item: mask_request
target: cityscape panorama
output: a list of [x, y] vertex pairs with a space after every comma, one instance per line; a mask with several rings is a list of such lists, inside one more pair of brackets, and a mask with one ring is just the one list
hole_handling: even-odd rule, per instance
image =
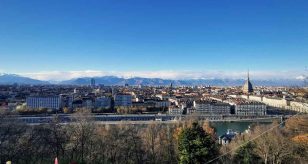
[[291, 1], [259, 0], [222, 0], [218, 1], [200, 0], [189, 1], [185, 0], [170, 1], [162, 0], [90, 0], [0, 0], [0, 164], [208, 164], [308, 164], [308, 8], [308, 1], [302, 0]]

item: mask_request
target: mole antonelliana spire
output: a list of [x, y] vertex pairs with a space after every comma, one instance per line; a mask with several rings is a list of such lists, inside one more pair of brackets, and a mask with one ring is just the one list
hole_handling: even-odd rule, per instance
[[250, 81], [249, 73], [249, 69], [248, 71], [247, 75], [247, 79], [243, 87], [243, 93], [244, 93], [248, 94], [253, 92], [253, 87]]

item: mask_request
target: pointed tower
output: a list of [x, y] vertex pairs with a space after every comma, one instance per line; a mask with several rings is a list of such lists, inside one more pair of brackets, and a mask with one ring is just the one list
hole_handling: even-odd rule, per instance
[[171, 82], [169, 89], [169, 97], [172, 97], [173, 93], [173, 83]]
[[250, 81], [249, 73], [249, 69], [247, 75], [247, 79], [243, 87], [243, 93], [249, 94], [253, 92], [253, 87]]

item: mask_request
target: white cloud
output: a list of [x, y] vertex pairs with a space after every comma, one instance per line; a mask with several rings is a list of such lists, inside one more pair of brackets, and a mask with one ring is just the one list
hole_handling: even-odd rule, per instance
[[[58, 71], [44, 72], [22, 73], [18, 74], [20, 75], [30, 77], [35, 79], [44, 80], [56, 80], [58, 81], [63, 80], [67, 80], [80, 77], [88, 77], [111, 76], [115, 76], [127, 78], [134, 77], [156, 78], [171, 79], [204, 79], [223, 78], [242, 79], [247, 77], [247, 72], [243, 71], [217, 71], [213, 70], [207, 71], [175, 71], [171, 70], [159, 71], [108, 71], [88, 70], [83, 71]], [[303, 74], [303, 72], [295, 71], [250, 71], [250, 77], [253, 79], [295, 79]]]
[[4, 73], [5, 71], [4, 70], [0, 69], [0, 75], [6, 74]]
[[296, 79], [301, 80], [305, 80], [307, 77], [303, 75], [299, 75], [301, 76], [297, 76]]

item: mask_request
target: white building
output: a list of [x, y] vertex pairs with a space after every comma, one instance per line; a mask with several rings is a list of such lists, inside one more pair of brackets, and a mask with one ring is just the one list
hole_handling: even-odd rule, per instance
[[59, 110], [61, 107], [61, 96], [31, 96], [26, 98], [27, 107], [30, 108], [34, 109], [45, 108]]
[[168, 112], [169, 110], [169, 114], [174, 115], [182, 115], [183, 114], [183, 110], [185, 109], [179, 107], [177, 108], [169, 108]]
[[219, 115], [227, 115], [231, 114], [231, 108], [229, 104], [215, 101], [216, 100], [202, 100], [198, 101], [194, 101], [194, 104], [195, 112], [201, 114]]
[[241, 95], [241, 97], [247, 99], [255, 101], [261, 102], [270, 106], [277, 107], [281, 107], [290, 106], [290, 100], [285, 98], [268, 97], [262, 96], [255, 96], [249, 95], [251, 96]]
[[261, 116], [266, 115], [266, 111], [267, 107], [266, 104], [255, 101], [248, 100], [241, 98], [233, 98], [228, 100], [231, 105], [234, 105], [235, 109], [235, 113], [236, 115], [245, 116]]
[[306, 103], [299, 102], [295, 101], [292, 101], [292, 100], [285, 97], [281, 98], [274, 97], [256, 96], [237, 95], [232, 95], [232, 97], [239, 97], [244, 98], [250, 100], [257, 101], [265, 104], [269, 106], [291, 110], [304, 113], [308, 113], [308, 104]]
[[155, 108], [169, 108], [171, 104], [171, 102], [167, 100], [153, 99], [146, 99], [145, 98], [144, 103], [150, 104], [149, 103], [155, 104]]
[[119, 95], [115, 95], [114, 100], [114, 105], [117, 106], [123, 106], [127, 107], [128, 106], [132, 106], [132, 96], [128, 94], [117, 94]]
[[161, 100], [165, 100], [170, 98], [170, 96], [166, 94], [156, 94], [156, 97], [160, 98]]
[[224, 145], [225, 145], [229, 144], [232, 140], [238, 133], [233, 131], [232, 129], [228, 129], [227, 132], [228, 133], [226, 133], [221, 136], [219, 136], [219, 144]]
[[258, 115], [259, 116], [266, 115], [266, 105], [261, 103], [243, 103], [239, 104], [236, 104], [235, 107], [235, 114], [238, 115], [250, 116], [254, 116]]

